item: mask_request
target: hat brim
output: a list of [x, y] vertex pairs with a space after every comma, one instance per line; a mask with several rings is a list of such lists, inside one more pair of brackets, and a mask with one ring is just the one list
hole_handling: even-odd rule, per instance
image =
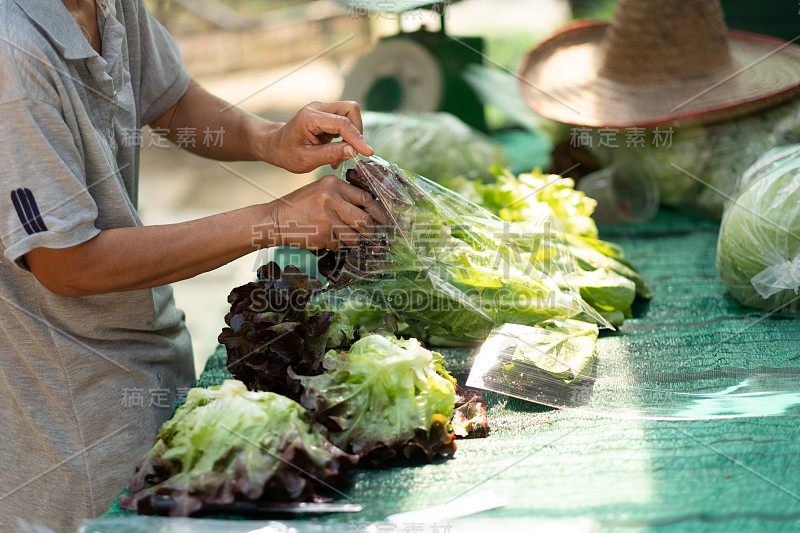
[[715, 74], [695, 79], [654, 80], [642, 79], [632, 83], [623, 83], [604, 76], [600, 69], [602, 62], [601, 44], [608, 24], [589, 21], [578, 21], [549, 38], [527, 54], [519, 71], [520, 88], [525, 101], [537, 112], [551, 119], [568, 124], [596, 127], [646, 127], [707, 123], [740, 116], [784, 102], [800, 92], [800, 47], [775, 38], [738, 31], [730, 31], [729, 42], [734, 67], [724, 75]]

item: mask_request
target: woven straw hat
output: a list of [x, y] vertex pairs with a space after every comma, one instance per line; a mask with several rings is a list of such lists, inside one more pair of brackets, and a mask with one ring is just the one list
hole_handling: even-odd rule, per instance
[[619, 0], [611, 24], [579, 21], [562, 30], [528, 53], [520, 70], [520, 84], [524, 98], [535, 111], [559, 122], [596, 127], [643, 127], [705, 123], [743, 115], [783, 102], [800, 92], [800, 47], [771, 37], [728, 30], [718, 0]]

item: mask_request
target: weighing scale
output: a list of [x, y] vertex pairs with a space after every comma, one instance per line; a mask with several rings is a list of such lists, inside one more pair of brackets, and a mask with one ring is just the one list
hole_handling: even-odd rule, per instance
[[[387, 112], [449, 112], [480, 131], [487, 131], [483, 106], [478, 97], [461, 75], [469, 64], [482, 64], [484, 43], [481, 37], [451, 37], [445, 31], [445, 8], [457, 1], [435, 2], [428, 0], [408, 0], [393, 2], [377, 0], [340, 0], [342, 4], [355, 13], [392, 13], [398, 16], [398, 34], [382, 38], [373, 49], [361, 57], [346, 76], [342, 99], [358, 101], [363, 110]], [[440, 14], [440, 31], [430, 31], [424, 26], [413, 32], [404, 32], [401, 23], [401, 13], [418, 9], [429, 9]]]

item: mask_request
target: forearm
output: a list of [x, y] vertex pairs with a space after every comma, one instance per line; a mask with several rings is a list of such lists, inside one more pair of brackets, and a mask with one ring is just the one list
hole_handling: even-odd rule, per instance
[[193, 277], [201, 273], [215, 269], [256, 249], [258, 245], [269, 246], [277, 244], [277, 234], [272, 234], [263, 221], [269, 219], [270, 204], [253, 206], [178, 224], [111, 229], [103, 231], [92, 239], [74, 247], [61, 250], [38, 248], [25, 255], [31, 270], [45, 287], [61, 296], [80, 296], [149, 288]]
[[210, 94], [193, 81], [178, 103], [150, 125], [165, 132], [168, 139], [194, 154], [222, 161], [267, 160], [266, 149], [270, 142], [270, 134], [281, 127], [284, 123], [274, 123], [240, 109]]
[[374, 236], [374, 221], [385, 225], [389, 219], [369, 193], [333, 176], [327, 176], [268, 204], [261, 204], [178, 224], [110, 229], [105, 230], [86, 242], [66, 248], [35, 248], [23, 256], [32, 273], [43, 286], [59, 296], [81, 296], [134, 290], [158, 286], [185, 279], [219, 267], [256, 249], [281, 245], [313, 250], [337, 250], [344, 246], [356, 246], [362, 237]]
[[[335, 168], [342, 162], [353, 157], [358, 153], [369, 157], [375, 152], [362, 137], [363, 126], [357, 102], [312, 103], [304, 107], [287, 124], [271, 122], [244, 111], [212, 95], [193, 82], [179, 101], [151, 124], [179, 146], [199, 155], [219, 160], [262, 160], [296, 173], [310, 172], [328, 163]], [[340, 136], [343, 142], [330, 142]]]

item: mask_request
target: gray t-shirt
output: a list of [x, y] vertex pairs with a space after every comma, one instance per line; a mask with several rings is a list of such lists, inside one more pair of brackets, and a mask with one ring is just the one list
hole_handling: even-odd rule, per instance
[[22, 256], [36, 247], [65, 248], [87, 241], [103, 230], [142, 225], [136, 209], [139, 151], [135, 133], [169, 109], [186, 92], [190, 79], [174, 43], [140, 0], [97, 0], [98, 19], [103, 40], [103, 57], [96, 53], [60, 0], [0, 0], [0, 239], [3, 251], [0, 270], [0, 532], [21, 531], [21, 520], [73, 533], [79, 520], [103, 514], [115, 493], [124, 485], [137, 461], [149, 448], [160, 425], [171, 415], [173, 402], [193, 382], [194, 372], [190, 341], [182, 312], [175, 307], [170, 287], [86, 297], [59, 297], [46, 290], [27, 269]]

